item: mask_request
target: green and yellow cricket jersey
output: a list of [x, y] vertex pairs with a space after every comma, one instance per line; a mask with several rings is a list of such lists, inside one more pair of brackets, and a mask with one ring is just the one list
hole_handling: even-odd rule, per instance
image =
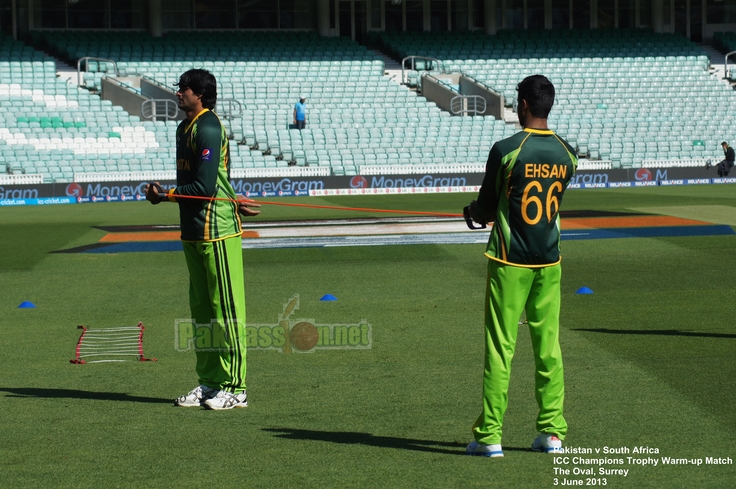
[[[222, 199], [236, 199], [236, 194], [229, 181], [229, 143], [226, 132], [217, 115], [208, 109], [204, 109], [191, 121], [185, 120], [178, 126], [176, 138], [177, 144], [176, 162], [177, 166], [177, 187], [168, 192], [180, 195], [217, 198]], [[211, 200], [168, 197], [172, 200], [179, 202], [181, 229], [181, 239], [185, 241], [215, 241], [242, 234], [241, 223], [236, 203], [226, 200]]]
[[495, 221], [485, 253], [487, 257], [505, 264], [532, 268], [553, 265], [560, 261], [560, 237], [559, 210], [563, 194], [577, 167], [577, 160], [574, 149], [550, 130], [527, 129], [511, 137], [494, 144], [489, 154], [484, 181], [478, 197], [478, 206], [488, 221]]

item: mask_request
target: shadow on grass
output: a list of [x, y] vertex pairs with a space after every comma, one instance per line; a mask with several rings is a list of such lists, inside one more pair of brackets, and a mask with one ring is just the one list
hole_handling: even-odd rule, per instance
[[0, 387], [0, 392], [4, 392], [8, 393], [5, 397], [25, 398], [68, 399], [91, 400], [116, 401], [147, 403], [165, 403], [172, 404], [173, 400], [169, 399], [135, 396], [123, 393], [105, 392], [97, 392], [67, 389], [26, 388], [16, 388]]
[[619, 334], [623, 335], [627, 334], [636, 335], [649, 335], [672, 336], [697, 337], [710, 338], [736, 338], [736, 334], [720, 333], [689, 332], [674, 330], [621, 330], [601, 328], [571, 328], [572, 331], [581, 331], [611, 334]]
[[[391, 448], [443, 454], [467, 456], [465, 450], [466, 443], [426, 440], [381, 436], [373, 435], [369, 433], [355, 432], [325, 431], [307, 430], [288, 428], [263, 428], [263, 431], [274, 433], [276, 437], [294, 440], [307, 440], [322, 441], [341, 444], [347, 444], [362, 445], [383, 448]], [[520, 448], [503, 446], [504, 451], [525, 451], [532, 452], [531, 448]]]

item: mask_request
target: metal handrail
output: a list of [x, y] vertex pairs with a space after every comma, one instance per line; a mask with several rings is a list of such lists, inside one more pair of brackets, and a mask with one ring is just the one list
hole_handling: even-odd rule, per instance
[[150, 77], [146, 76], [141, 76], [141, 78], [152, 84], [156, 85], [161, 88], [170, 92], [174, 91], [172, 87], [165, 84]]
[[[487, 102], [482, 96], [476, 95], [458, 95], [452, 99], [450, 104], [451, 108], [451, 113], [454, 115], [464, 114], [465, 115], [471, 114], [476, 115], [481, 115], [485, 113], [487, 106]], [[479, 109], [479, 104], [483, 108]], [[481, 100], [483, 104], [480, 104]]]
[[[228, 125], [228, 139], [234, 139], [234, 133], [232, 129], [232, 124], [230, 121], [234, 119], [243, 117], [243, 104], [238, 100], [230, 98], [227, 98], [218, 100], [215, 110], [217, 114], [227, 121]], [[222, 110], [218, 110], [218, 106], [222, 108]]]
[[729, 56], [736, 54], [736, 51], [731, 51], [725, 55], [724, 62], [724, 77], [730, 80], [729, 76], [728, 67], [728, 60]]
[[489, 91], [499, 95], [503, 95], [501, 93], [494, 88], [488, 85], [487, 83], [480, 81], [473, 76], [472, 76], [461, 70], [459, 74], [475, 83], [475, 84], [479, 85]]
[[442, 87], [447, 89], [453, 92], [460, 94], [460, 91], [454, 87], [443, 83], [443, 80], [431, 74], [427, 73], [423, 73], [422, 78], [426, 77], [431, 79], [442, 86]]
[[144, 96], [143, 95], [141, 89], [139, 88], [134, 87], [126, 83], [121, 81], [114, 78], [109, 78], [108, 81], [117, 84], [121, 87], [134, 92], [138, 95]]
[[89, 61], [100, 61], [108, 63], [112, 63], [115, 71], [116, 76], [120, 76], [120, 72], [115, 61], [110, 59], [101, 58], [93, 57], [86, 56], [81, 58], [77, 62], [77, 72], [78, 82], [77, 86], [81, 88], [81, 66], [82, 62], [85, 62], [85, 72], [89, 71], [88, 69], [89, 65]]
[[[218, 100], [215, 111], [222, 117], [228, 119], [242, 117], [243, 113], [243, 104], [239, 101], [235, 99], [229, 98]], [[233, 109], [235, 106], [237, 109], [237, 114]], [[223, 110], [218, 110], [216, 109], [221, 106]]]
[[[169, 99], [150, 99], [142, 102], [141, 107], [141, 117], [144, 119], [149, 119], [155, 121], [161, 119], [168, 121], [169, 120], [175, 120], [178, 115], [179, 109], [177, 103]], [[164, 110], [162, 111], [159, 110], [159, 104], [163, 104]]]
[[[416, 71], [415, 67], [415, 63], [416, 59], [428, 61], [432, 61], [437, 63], [437, 71], [442, 72], [442, 67], [441, 63], [438, 59], [434, 58], [412, 55], [404, 58], [401, 63], [402, 69], [402, 84], [407, 84], [407, 78], [405, 74], [405, 64], [407, 60], [411, 60], [411, 71]], [[425, 71], [432, 71], [431, 69]]]

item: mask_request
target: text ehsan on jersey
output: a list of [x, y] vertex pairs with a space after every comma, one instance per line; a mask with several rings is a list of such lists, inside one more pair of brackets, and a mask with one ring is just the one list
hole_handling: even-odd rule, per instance
[[529, 163], [524, 165], [525, 167], [525, 178], [566, 178], [567, 166], [558, 164], [547, 164]]

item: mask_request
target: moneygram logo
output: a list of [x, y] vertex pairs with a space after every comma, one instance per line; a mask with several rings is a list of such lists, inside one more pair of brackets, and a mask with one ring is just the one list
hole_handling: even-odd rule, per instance
[[77, 183], [70, 183], [66, 188], [66, 196], [83, 197], [84, 193], [82, 186]]
[[641, 168], [636, 171], [635, 175], [635, 179], [638, 181], [651, 181], [652, 179], [652, 175], [651, 171], [645, 168]]
[[284, 353], [310, 353], [317, 350], [359, 350], [372, 348], [372, 327], [365, 319], [349, 324], [320, 324], [313, 319], [299, 318], [292, 318], [293, 313], [300, 307], [298, 293], [285, 304], [276, 324], [246, 324], [244, 337], [235, 337], [242, 328], [224, 327], [214, 320], [209, 324], [197, 324], [191, 319], [175, 320], [175, 348], [179, 351], [189, 351], [193, 349], [200, 351], [217, 351], [226, 350], [239, 343], [249, 349], [274, 350]]
[[668, 180], [668, 169], [656, 169], [654, 174], [651, 169], [644, 168], [640, 168], [635, 172], [634, 177], [637, 182], [646, 182], [651, 181], [655, 182], [664, 180]]
[[366, 178], [362, 176], [355, 176], [351, 179], [350, 183], [350, 187], [353, 188], [367, 188], [369, 184]]

